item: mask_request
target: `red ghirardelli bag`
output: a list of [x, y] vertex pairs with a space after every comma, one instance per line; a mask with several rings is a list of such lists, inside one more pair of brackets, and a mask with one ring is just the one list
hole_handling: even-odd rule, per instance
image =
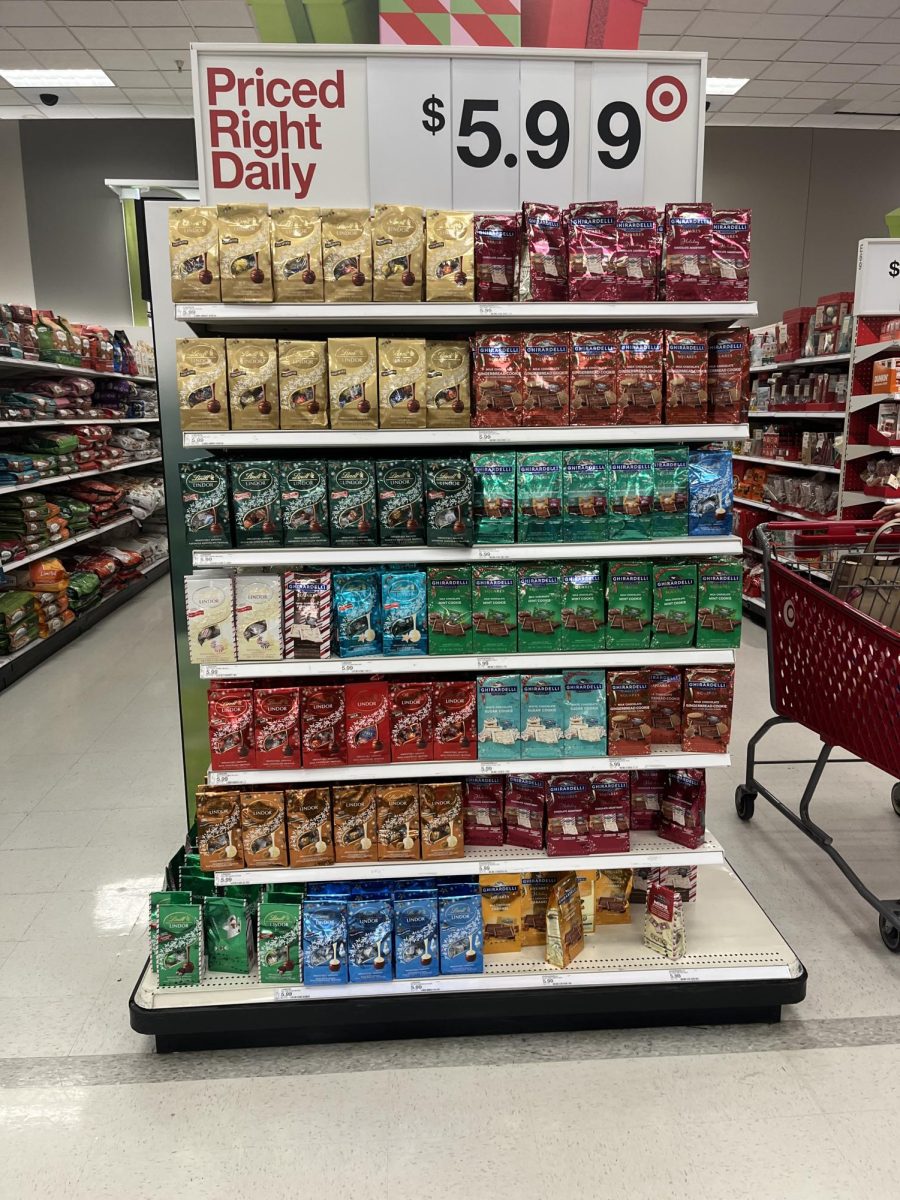
[[438, 681], [433, 684], [433, 758], [437, 761], [462, 761], [476, 759], [477, 752], [476, 686], [474, 680], [456, 680]]
[[615, 257], [617, 288], [617, 300], [652, 301], [657, 298], [658, 280], [660, 271], [661, 243], [658, 211], [653, 207], [619, 207], [617, 217], [617, 243]]
[[589, 815], [591, 803], [591, 788], [589, 775], [583, 771], [564, 774], [551, 775], [548, 780], [547, 834], [546, 844], [548, 856], [562, 856], [589, 852]]
[[517, 297], [522, 214], [518, 212], [513, 214], [475, 215], [475, 257], [476, 301], [513, 301]]
[[706, 788], [705, 771], [701, 769], [682, 769], [668, 773], [662, 796], [659, 835], [667, 840], [673, 841], [695, 850], [703, 843], [705, 836], [705, 814]]
[[474, 380], [475, 404], [474, 425], [484, 427], [513, 427], [522, 425], [523, 405], [523, 336], [520, 332], [505, 333], [480, 333], [473, 336]]
[[694, 753], [727, 753], [731, 733], [734, 675], [734, 667], [696, 667], [685, 669], [682, 729], [682, 750]]
[[649, 698], [651, 714], [651, 745], [681, 745], [681, 721], [683, 682], [681, 670], [676, 667], [650, 667]]
[[607, 702], [610, 756], [650, 755], [651, 750], [651, 712], [649, 692], [650, 686], [650, 671], [643, 669], [613, 670], [607, 672]]
[[748, 404], [749, 380], [748, 366], [749, 358], [749, 329], [743, 328], [709, 333], [708, 398], [709, 418], [710, 422], [728, 424], [739, 423]]
[[630, 784], [630, 829], [636, 831], [654, 830], [658, 827], [660, 819], [661, 803], [667, 772], [659, 770], [639, 770], [631, 773]]
[[537, 849], [544, 847], [544, 834], [547, 798], [547, 778], [540, 775], [521, 774], [508, 776], [504, 806], [505, 843], [509, 845]]
[[665, 393], [665, 423], [670, 424], [695, 424], [706, 423], [708, 419], [708, 352], [707, 337], [704, 331], [683, 331], [667, 330], [665, 334], [666, 362]]
[[616, 201], [571, 204], [566, 212], [566, 230], [568, 254], [568, 296], [571, 301], [615, 301], [617, 296], [615, 256], [617, 243], [616, 226], [618, 206]]
[[347, 764], [345, 729], [344, 687], [338, 685], [304, 686], [301, 696], [301, 726], [303, 767], [307, 769]]
[[570, 424], [581, 426], [608, 426], [616, 423], [617, 403], [617, 368], [619, 348], [615, 331], [598, 330], [592, 333], [571, 333], [570, 376]]
[[619, 334], [619, 356], [617, 378], [617, 400], [616, 423], [628, 425], [654, 425], [662, 423], [663, 403], [663, 335], [659, 330], [621, 330]]
[[751, 214], [749, 209], [737, 210], [714, 210], [712, 215], [710, 272], [705, 299], [724, 301], [746, 301], [749, 297]]
[[391, 761], [389, 688], [387, 682], [379, 681], [347, 683], [344, 690], [347, 760], [349, 764], [387, 764]]
[[503, 812], [504, 808], [504, 778], [499, 776], [491, 778], [472, 777], [463, 780], [463, 803], [464, 841], [467, 846], [498, 846], [504, 844]]
[[254, 714], [256, 755], [255, 764], [257, 769], [281, 769], [301, 766], [300, 728], [299, 719], [299, 687], [287, 688], [257, 688], [254, 692]]
[[527, 202], [523, 206], [523, 242], [519, 289], [520, 299], [538, 301], [564, 301], [567, 297], [567, 259], [564, 224], [562, 210], [552, 205]]
[[589, 825], [588, 832], [589, 852], [595, 855], [630, 851], [630, 777], [627, 771], [594, 772], [590, 775], [591, 797], [589, 803]]
[[523, 338], [524, 360], [523, 384], [524, 402], [522, 422], [523, 426], [555, 427], [569, 425], [569, 372], [570, 338], [567, 333], [525, 333]]
[[391, 762], [414, 762], [431, 761], [433, 757], [433, 716], [432, 683], [424, 682], [390, 683], [389, 694], [391, 721]]
[[707, 203], [690, 204], [667, 204], [665, 210], [665, 239], [664, 254], [665, 276], [665, 296], [668, 301], [701, 301], [707, 298], [710, 274], [712, 206]]
[[211, 770], [253, 769], [255, 765], [254, 742], [254, 716], [253, 688], [211, 688], [208, 694], [208, 719], [211, 765]]

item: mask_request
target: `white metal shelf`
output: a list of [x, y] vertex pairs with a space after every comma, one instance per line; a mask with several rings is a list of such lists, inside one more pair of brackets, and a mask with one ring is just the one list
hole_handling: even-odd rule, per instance
[[719, 865], [725, 862], [722, 847], [708, 831], [701, 846], [693, 850], [663, 839], [656, 833], [631, 831], [631, 850], [617, 853], [550, 857], [545, 851], [529, 851], [513, 846], [468, 846], [462, 858], [444, 861], [424, 860], [404, 862], [382, 862], [355, 864], [333, 864], [322, 867], [255, 869], [215, 872], [216, 886], [299, 882], [369, 880], [470, 875], [626, 868], [636, 869], [701, 865]]
[[184, 448], [223, 449], [301, 449], [309, 453], [349, 448], [358, 451], [362, 448], [395, 450], [440, 444], [477, 448], [486, 445], [558, 445], [660, 443], [732, 440], [749, 436], [749, 426], [745, 424], [724, 425], [701, 424], [695, 425], [627, 426], [573, 426], [546, 428], [493, 428], [398, 430], [311, 430], [235, 431], [183, 433]]
[[209, 771], [207, 777], [210, 784], [216, 786], [275, 786], [326, 782], [385, 781], [404, 779], [456, 778], [527, 773], [538, 774], [656, 769], [711, 768], [730, 766], [730, 754], [691, 753], [660, 746], [650, 754], [621, 757], [597, 757], [540, 759], [519, 758], [502, 760], [474, 760], [431, 762], [400, 762], [383, 765], [342, 765], [312, 769]]
[[393, 980], [385, 983], [281, 987], [259, 984], [255, 978], [209, 973], [198, 987], [159, 987], [148, 965], [135, 992], [136, 1004], [145, 1011], [297, 1001], [350, 1001], [365, 997], [393, 997], [423, 994], [527, 990], [554, 987], [609, 987], [644, 985], [740, 982], [798, 979], [802, 974], [802, 964], [742, 883], [727, 866], [713, 866], [701, 872], [697, 901], [684, 905], [686, 954], [674, 963], [643, 945], [643, 910], [636, 906], [630, 924], [605, 926], [585, 939], [585, 950], [563, 971], [546, 964], [544, 946], [530, 947], [518, 953], [486, 956], [483, 975], [442, 976], [420, 981]]
[[99, 527], [87, 530], [61, 542], [52, 544], [20, 559], [3, 564], [6, 571], [14, 571], [32, 562], [44, 557], [61, 553], [75, 545], [98, 537], [107, 532], [127, 524], [133, 523], [135, 519], [132, 515], [127, 515]]
[[748, 595], [744, 594], [742, 598], [744, 604], [760, 612], [765, 613], [766, 611], [766, 605], [764, 601], [756, 597], [752, 597]]
[[772, 504], [735, 495], [734, 503], [752, 507], [772, 513], [784, 519], [791, 520], [808, 520], [813, 521], [820, 520], [825, 521], [833, 518], [834, 514], [817, 516], [813, 514], [779, 508]]
[[249, 304], [175, 305], [176, 320], [195, 325], [224, 329], [253, 325], [273, 326], [298, 323], [305, 325], [423, 326], [438, 325], [477, 327], [484, 323], [541, 325], [548, 322], [585, 323], [619, 323], [627, 325], [643, 321], [671, 323], [685, 322], [728, 323], [757, 316], [757, 301], [728, 303], [716, 302], [630, 302], [590, 303], [561, 301], [553, 303], [525, 302], [499, 303], [425, 303]]
[[359, 547], [243, 549], [193, 550], [192, 561], [195, 568], [279, 566], [332, 566], [340, 564], [379, 565], [387, 561], [393, 563], [426, 563], [521, 561], [600, 559], [618, 559], [674, 555], [694, 557], [740, 554], [741, 540], [733, 536], [717, 537], [693, 537], [619, 542], [518, 544], [465, 547]]
[[806, 471], [840, 474], [840, 468], [821, 465], [806, 464], [792, 460], [778, 459], [734, 452], [732, 457], [736, 460], [757, 463], [775, 467], [796, 469]]
[[128, 469], [135, 469], [149, 465], [162, 462], [162, 458], [157, 456], [148, 458], [137, 459], [119, 463], [109, 467], [74, 473], [53, 477], [48, 477], [26, 483], [7, 485], [0, 487], [0, 495], [23, 491], [40, 491], [49, 486], [70, 482], [90, 477]]
[[887, 353], [900, 354], [900, 342], [896, 339], [889, 340], [865, 345], [856, 345], [853, 358], [853, 363], [857, 364]]
[[576, 651], [566, 650], [550, 653], [531, 653], [452, 655], [380, 656], [345, 659], [333, 657], [311, 660], [264, 661], [200, 666], [200, 678], [205, 679], [278, 678], [365, 674], [394, 675], [451, 671], [516, 670], [529, 672], [616, 667], [624, 669], [656, 666], [705, 665], [734, 665], [733, 649], [675, 649]]
[[801, 409], [794, 410], [754, 411], [749, 412], [749, 420], [771, 420], [800, 419], [817, 421], [822, 420], [843, 420], [846, 414], [844, 410], [820, 411], [808, 411]]
[[825, 367], [844, 364], [850, 362], [850, 354], [848, 352], [838, 354], [814, 356], [796, 359], [784, 362], [750, 365], [750, 373], [769, 373], [796, 367], [804, 367], [808, 366]]
[[870, 495], [863, 492], [846, 490], [842, 493], [842, 507], [867, 505], [871, 504], [881, 506], [896, 502], [890, 498]]
[[105, 379], [124, 380], [140, 384], [155, 385], [157, 380], [152, 376], [129, 375], [113, 372], [42, 361], [11, 358], [0, 355], [0, 375], [18, 376], [27, 374], [44, 375], [63, 375]]
[[[875, 404], [886, 402], [894, 403], [900, 401], [900, 393], [875, 393], [871, 394], [866, 394], [852, 395], [850, 398], [850, 412], [852, 413], [860, 411]], [[898, 346], [898, 353], [900, 353], [900, 346]]]
[[24, 421], [0, 421], [0, 429], [26, 432], [31, 429], [43, 427], [58, 427], [92, 425], [133, 425], [158, 424], [161, 418], [157, 415], [137, 418], [120, 418], [94, 417], [82, 415], [77, 417], [73, 417]]
[[878, 445], [857, 443], [845, 446], [844, 453], [847, 460], [863, 458], [881, 454], [895, 455], [900, 453], [900, 443], [889, 443]]

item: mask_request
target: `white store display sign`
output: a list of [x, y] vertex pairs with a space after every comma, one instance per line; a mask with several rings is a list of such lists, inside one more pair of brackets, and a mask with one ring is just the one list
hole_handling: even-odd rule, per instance
[[625, 204], [689, 202], [701, 199], [706, 63], [705, 54], [424, 47], [420, 48], [236, 44], [196, 44], [192, 49], [196, 131], [202, 202], [367, 207], [380, 203], [413, 203], [428, 207], [512, 212], [526, 199], [565, 205], [571, 201], [615, 199]]
[[856, 283], [854, 297], [854, 314], [858, 316], [900, 314], [900, 239], [863, 239], [859, 244]]

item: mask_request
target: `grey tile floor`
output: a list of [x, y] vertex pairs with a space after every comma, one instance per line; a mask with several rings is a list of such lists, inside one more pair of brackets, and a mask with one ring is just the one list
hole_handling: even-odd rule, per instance
[[[5, 1162], [3, 1197], [166, 1198], [173, 1196], [280, 1199], [298, 1190], [420, 1200], [490, 1194], [494, 1200], [622, 1194], [640, 1200], [670, 1193], [714, 1200], [896, 1199], [900, 1192], [890, 1120], [900, 1104], [900, 958], [883, 950], [873, 915], [821, 854], [766, 806], [748, 826], [734, 816], [732, 795], [747, 737], [769, 712], [764, 635], [748, 623], [740, 658], [733, 770], [712, 772], [709, 822], [737, 867], [811, 972], [808, 998], [778, 1026], [543, 1035], [157, 1057], [128, 1027], [127, 1000], [145, 954], [145, 896], [184, 830], [168, 582], [162, 581], [0, 697], [0, 1161]], [[817, 812], [881, 895], [900, 895], [900, 823], [889, 806], [890, 780], [872, 768], [836, 767], [826, 778]], [[784, 730], [771, 739], [772, 756], [815, 754], [816, 738]], [[777, 793], [798, 796], [802, 769], [780, 766], [767, 775]]]

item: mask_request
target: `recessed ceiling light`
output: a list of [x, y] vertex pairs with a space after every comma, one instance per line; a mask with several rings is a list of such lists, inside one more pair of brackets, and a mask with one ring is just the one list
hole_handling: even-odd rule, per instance
[[57, 87], [64, 88], [93, 87], [115, 87], [114, 83], [102, 69], [16, 70], [0, 67], [0, 76], [15, 88]]
[[718, 77], [708, 76], [706, 83], [706, 95], [729, 96], [734, 95], [745, 85], [749, 82], [749, 78], [725, 77]]

